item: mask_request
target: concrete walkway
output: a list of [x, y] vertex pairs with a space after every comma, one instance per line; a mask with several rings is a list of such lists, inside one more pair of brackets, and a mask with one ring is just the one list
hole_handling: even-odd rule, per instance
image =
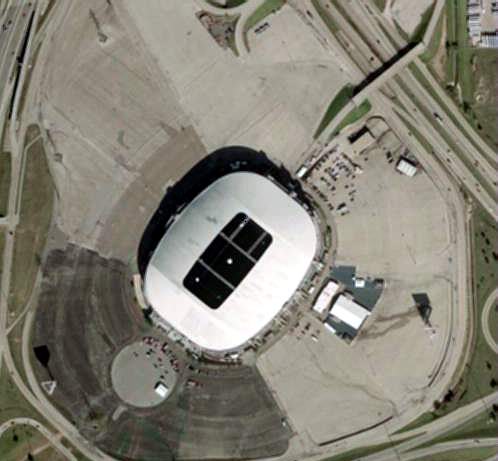
[[491, 309], [495, 304], [498, 299], [498, 288], [496, 288], [489, 296], [486, 301], [484, 308], [482, 312], [481, 321], [483, 333], [486, 340], [488, 344], [493, 351], [498, 354], [498, 344], [492, 334], [490, 329], [489, 322], [489, 316]]

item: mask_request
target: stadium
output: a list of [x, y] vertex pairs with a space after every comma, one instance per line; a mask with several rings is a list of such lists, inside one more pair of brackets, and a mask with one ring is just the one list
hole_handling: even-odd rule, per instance
[[294, 295], [309, 272], [318, 247], [317, 230], [310, 214], [288, 191], [271, 178], [253, 171], [235, 171], [217, 178], [170, 220], [145, 269], [143, 288], [146, 300], [158, 318], [199, 348], [207, 352], [224, 353], [238, 350], [267, 327]]

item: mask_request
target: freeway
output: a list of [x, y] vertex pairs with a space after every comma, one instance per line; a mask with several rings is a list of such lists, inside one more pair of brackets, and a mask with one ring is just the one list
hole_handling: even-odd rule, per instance
[[[496, 198], [491, 196], [487, 189], [483, 187], [475, 175], [471, 171], [469, 166], [463, 162], [459, 156], [455, 154], [451, 147], [430, 121], [421, 114], [421, 109], [414, 103], [413, 98], [408, 95], [405, 91], [406, 87], [402, 87], [399, 83], [394, 81], [389, 83], [396, 93], [399, 100], [403, 106], [408, 120], [433, 147], [433, 152], [445, 166], [476, 198], [487, 211], [498, 221], [498, 209], [496, 205]], [[396, 108], [398, 114], [403, 116], [403, 110]], [[412, 115], [411, 120], [408, 114]]]
[[10, 103], [10, 98], [15, 82], [13, 75], [13, 70], [17, 63], [16, 58], [19, 52], [33, 10], [33, 6], [31, 2], [24, 2], [20, 0], [16, 2], [11, 0], [8, 5], [3, 16], [0, 20], [0, 88], [2, 88], [2, 92], [0, 96], [0, 126], [4, 126], [5, 118], [8, 112], [8, 108]]
[[17, 425], [28, 425], [38, 430], [49, 442], [52, 446], [70, 461], [77, 461], [77, 459], [70, 450], [63, 445], [60, 440], [58, 436], [49, 431], [47, 428], [37, 421], [31, 418], [14, 418], [7, 421], [0, 425], [0, 438], [4, 432], [13, 427]]
[[[414, 59], [414, 63], [422, 74], [438, 97], [457, 121], [464, 132], [475, 144], [493, 165], [497, 166], [497, 158], [498, 154], [486, 143], [463, 115], [450, 96], [444, 90], [439, 83], [421, 60], [418, 57]], [[383, 14], [379, 12], [375, 4], [367, 0], [362, 0], [354, 6], [362, 9], [362, 13], [366, 15], [367, 21], [375, 27], [377, 23], [381, 24], [389, 33], [389, 37], [395, 42], [397, 46], [402, 47], [406, 45], [406, 40], [399, 33], [392, 20], [389, 20], [390, 8], [386, 8]], [[437, 0], [428, 26], [422, 41], [426, 47], [430, 45], [440, 16], [444, 9], [446, 0]], [[385, 33], [380, 26], [375, 29], [381, 37], [385, 37]], [[389, 46], [389, 41], [386, 41], [384, 45]]]
[[[410, 72], [406, 71], [400, 77], [409, 87], [411, 92], [415, 95], [417, 99], [423, 103], [433, 123], [438, 123], [438, 131], [447, 132], [450, 139], [454, 139], [455, 144], [459, 147], [459, 152], [468, 152], [476, 149], [467, 136], [462, 136], [462, 131], [460, 127], [456, 125], [451, 117], [444, 114], [440, 114], [441, 106], [428, 94], [426, 89], [422, 86], [418, 79]], [[475, 167], [476, 171], [485, 178], [489, 185], [496, 186], [496, 168], [488, 160], [486, 156], [482, 156], [476, 160], [472, 166]], [[456, 109], [457, 113], [461, 112]], [[426, 69], [423, 65], [421, 66]]]
[[[445, 119], [435, 132], [444, 133], [460, 148], [458, 153], [467, 163], [460, 177], [470, 178], [475, 168], [480, 176], [486, 181], [489, 189], [494, 189], [496, 185], [496, 155], [478, 135], [440, 87], [433, 77], [427, 77], [430, 73], [425, 69], [424, 76], [434, 88], [439, 98], [446, 107], [441, 106], [411, 73], [406, 72], [399, 75], [400, 79], [405, 86], [417, 93], [417, 97], [432, 117], [436, 113]], [[354, 17], [358, 23], [358, 27], [374, 27], [375, 17], [370, 14], [365, 6], [366, 2], [355, 2], [350, 6], [357, 11]], [[396, 50], [390, 40], [381, 28], [377, 27], [376, 44], [378, 49], [382, 54], [383, 59], [387, 59], [394, 54]], [[481, 203], [496, 217], [497, 202], [495, 197], [483, 198], [483, 194], [473, 188], [473, 192]], [[454, 116], [460, 126], [456, 125], [452, 118], [446, 115], [449, 109]], [[418, 67], [426, 68], [417, 57], [415, 62]], [[351, 36], [352, 40], [360, 40], [362, 39], [356, 34]], [[436, 9], [441, 12], [441, 6]], [[387, 31], [391, 33], [392, 26]], [[475, 148], [474, 142], [479, 148]], [[468, 139], [469, 135], [473, 142]], [[398, 96], [399, 87], [396, 92]], [[458, 156], [454, 154], [453, 159]], [[467, 179], [468, 184], [471, 179]]]
[[[480, 439], [473, 439], [448, 442], [432, 445], [428, 447], [407, 452], [400, 453], [393, 450], [394, 453], [390, 454], [383, 454], [379, 456], [374, 455], [362, 458], [362, 461], [407, 461], [418, 460], [422, 461], [433, 455], [467, 449], [492, 448], [496, 448], [498, 444], [498, 438], [484, 438]], [[496, 459], [494, 454], [491, 459]]]
[[[450, 112], [463, 132], [486, 157], [489, 162], [495, 167], [497, 166], [497, 153], [485, 142], [464, 116], [451, 98], [444, 90], [436, 79], [419, 57], [415, 57], [413, 61], [419, 71], [427, 81], [433, 91], [447, 110], [445, 112]], [[362, 8], [362, 14], [366, 16], [365, 21], [374, 27], [379, 23], [383, 24], [384, 29], [388, 31], [391, 39], [400, 47], [406, 46], [406, 42], [400, 35], [394, 24], [390, 23], [386, 24], [386, 16], [378, 12], [374, 3], [363, 0], [354, 5], [358, 8]], [[444, 8], [445, 4], [445, 0], [437, 0], [434, 11], [424, 36], [423, 42], [425, 46], [429, 46], [436, 26]], [[379, 26], [376, 29], [378, 35], [385, 36], [385, 32]], [[393, 52], [393, 48], [389, 48], [390, 43], [388, 39], [384, 44], [388, 48], [388, 52]]]
[[[390, 439], [394, 442], [407, 437], [407, 440], [394, 447], [366, 457], [361, 461], [371, 461], [398, 460], [400, 453], [411, 451], [415, 452], [416, 447], [425, 444], [438, 437], [447, 434], [448, 432], [457, 428], [466, 422], [480, 415], [494, 404], [498, 403], [498, 393], [496, 392], [483, 399], [470, 404], [419, 428], [411, 431], [407, 431]], [[437, 445], [428, 447], [429, 449], [439, 447], [444, 444]]]
[[463, 130], [466, 136], [471, 139], [474, 144], [485, 154], [489, 163], [495, 167], [498, 163], [498, 153], [493, 150], [472, 127], [454, 102], [443, 89], [424, 63], [418, 57], [414, 59], [414, 64], [428, 82], [437, 96], [446, 107]]
[[[494, 192], [496, 184], [496, 169], [481, 152], [474, 147], [459, 127], [455, 125], [449, 116], [445, 116], [446, 112], [421, 84], [406, 71], [397, 72], [395, 79], [391, 78], [396, 72], [402, 70], [408, 62], [410, 57], [417, 59], [417, 52], [400, 59], [397, 63], [364, 88], [365, 95], [371, 94], [370, 85], [377, 89], [384, 83], [390, 87], [395, 89], [395, 93], [409, 113], [417, 115], [412, 118], [414, 126], [420, 125], [420, 130], [430, 144], [435, 145], [434, 153], [439, 159], [462, 183], [494, 218], [498, 221], [498, 202]], [[378, 25], [372, 23], [374, 19], [364, 7], [364, 2], [355, 2], [351, 4], [351, 9], [356, 9], [355, 22], [358, 21], [356, 29], [351, 26], [346, 18], [342, 16], [340, 11], [328, 0], [320, 0], [322, 5], [331, 13], [341, 29], [348, 32], [348, 37], [356, 49], [370, 49], [356, 30], [375, 30], [377, 33], [374, 45], [382, 60], [387, 61], [398, 52]], [[337, 117], [320, 136], [320, 141], [326, 142], [335, 128], [342, 118]], [[435, 127], [434, 112], [444, 117], [444, 123]], [[407, 88], [416, 92], [419, 98], [416, 105], [412, 96], [406, 93]], [[452, 146], [448, 145], [448, 138], [458, 147], [458, 152], [454, 152]], [[356, 63], [357, 69], [361, 72], [360, 63]], [[344, 115], [348, 112], [344, 108], [340, 115]], [[355, 99], [356, 104], [361, 103], [360, 98]], [[424, 51], [421, 44], [417, 51]], [[427, 119], [428, 113], [432, 120]], [[468, 128], [468, 122], [464, 126]]]

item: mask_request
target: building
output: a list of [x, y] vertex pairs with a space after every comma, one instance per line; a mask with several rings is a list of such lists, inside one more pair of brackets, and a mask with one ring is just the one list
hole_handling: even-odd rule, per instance
[[155, 386], [154, 390], [161, 398], [165, 398], [167, 395], [169, 390], [167, 386], [162, 382], [158, 382]]
[[359, 130], [362, 132], [361, 136], [360, 136], [352, 141], [352, 146], [353, 150], [356, 154], [360, 154], [361, 152], [365, 150], [372, 145], [375, 141], [375, 139], [370, 132], [371, 131], [365, 130]]
[[483, 8], [480, 0], [469, 0], [467, 6], [467, 24], [469, 35], [471, 39], [474, 46], [478, 44], [480, 40], [481, 36], [482, 26], [482, 16], [481, 18]]
[[321, 316], [327, 312], [334, 297], [337, 293], [339, 289], [339, 285], [335, 282], [333, 280], [329, 280], [318, 296], [313, 305], [313, 309], [317, 314]]
[[498, 33], [494, 32], [495, 33], [483, 33], [481, 36], [481, 47], [484, 48], [494, 48], [494, 49], [498, 48]]
[[352, 340], [357, 334], [370, 313], [369, 311], [359, 304], [345, 295], [341, 294], [334, 303], [331, 310], [324, 323], [326, 328], [339, 336]]
[[406, 176], [413, 177], [417, 172], [417, 167], [413, 162], [408, 159], [404, 157], [400, 157], [396, 165], [396, 170], [403, 174], [408, 175]]
[[312, 267], [312, 262], [318, 247], [318, 240], [315, 225], [307, 211], [285, 191], [269, 179], [259, 174], [244, 172], [236, 172], [221, 177], [199, 194], [175, 219], [157, 246], [147, 267], [144, 279], [144, 295], [158, 318], [204, 351], [228, 353], [240, 348], [265, 329], [294, 295]]

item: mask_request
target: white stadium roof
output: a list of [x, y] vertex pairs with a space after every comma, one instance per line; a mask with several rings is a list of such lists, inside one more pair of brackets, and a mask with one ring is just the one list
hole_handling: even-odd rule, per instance
[[191, 202], [176, 219], [160, 242], [150, 262], [145, 275], [144, 292], [149, 303], [165, 321], [201, 348], [214, 351], [225, 351], [239, 347], [268, 325], [299, 287], [311, 264], [317, 247], [317, 237], [314, 224], [306, 211], [285, 192], [267, 178], [253, 173], [239, 172], [224, 176], [216, 181]]

